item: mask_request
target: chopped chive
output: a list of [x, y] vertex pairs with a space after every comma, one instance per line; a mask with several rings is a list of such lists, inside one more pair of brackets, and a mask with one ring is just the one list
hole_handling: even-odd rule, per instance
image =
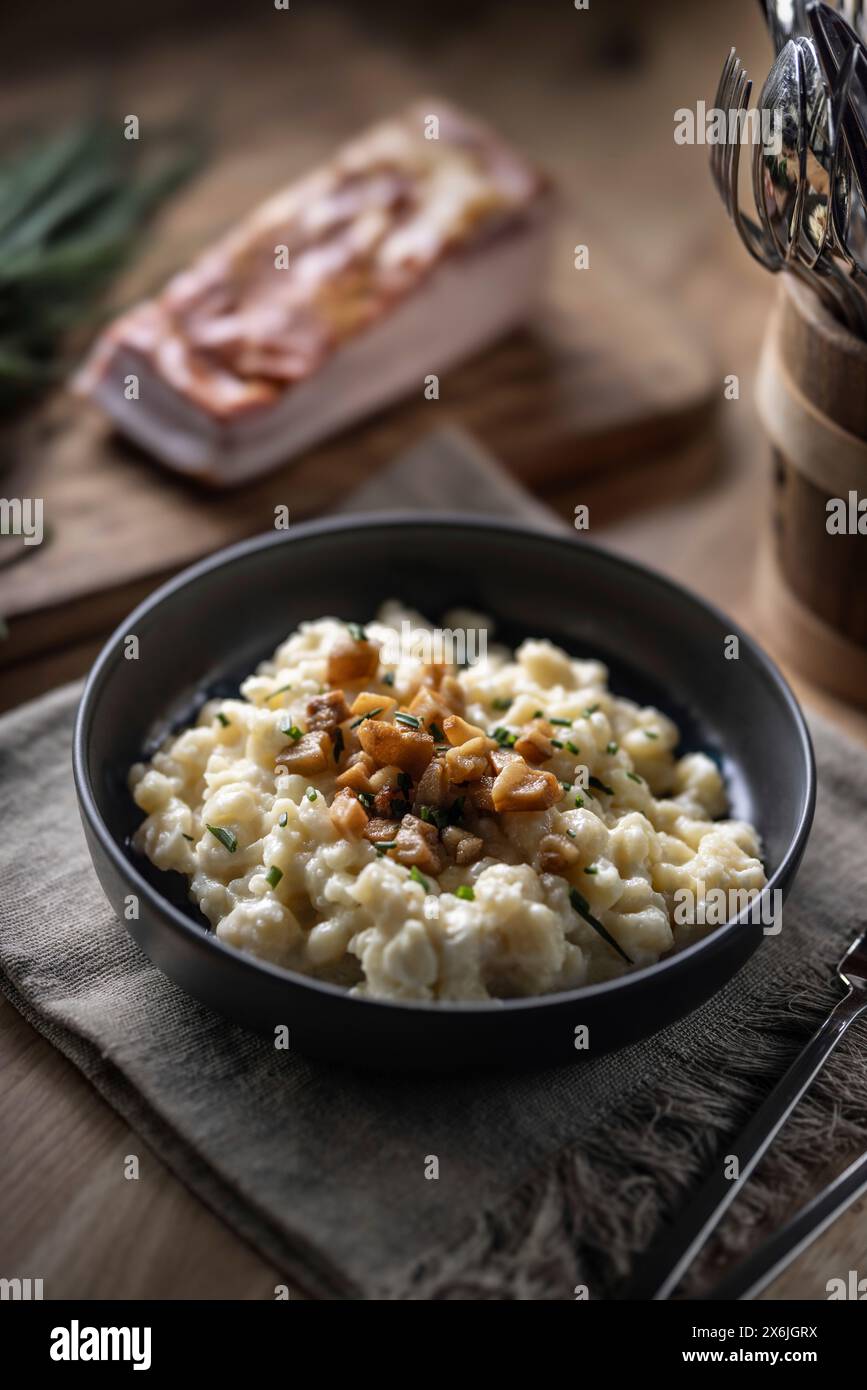
[[232, 832], [222, 827], [216, 827], [207, 823], [206, 827], [225, 848], [231, 853], [237, 852], [237, 838]]
[[455, 896], [463, 900], [469, 901], [473, 901], [475, 897], [474, 889], [469, 885], [460, 885], [456, 891]]
[[599, 790], [608, 795], [614, 795], [613, 789], [604, 784], [601, 780], [594, 776], [590, 776], [589, 781], [589, 785], [595, 789]]
[[231, 721], [221, 712], [217, 712], [216, 717], [219, 721], [223, 727], [229, 727]]
[[266, 876], [266, 880], [272, 888], [276, 888], [283, 876], [283, 871], [276, 866], [272, 866], [269, 870]]
[[376, 847], [384, 851], [390, 849], [394, 848], [398, 845], [396, 839], [391, 841], [381, 841], [377, 842]]
[[658, 739], [659, 735], [656, 731], [645, 729], [644, 732], [646, 738], [654, 740]]
[[497, 726], [491, 735], [502, 748], [509, 748], [514, 746], [517, 741], [517, 734], [508, 730], [501, 726]]
[[583, 712], [584, 717], [589, 717], [600, 709], [600, 705], [596, 703], [585, 708]]
[[382, 712], [384, 707], [378, 707], [363, 714], [354, 720], [350, 726], [351, 730], [357, 728], [364, 720], [374, 718]]
[[373, 793], [364, 791], [360, 791], [357, 798], [367, 812], [373, 810], [374, 800]]
[[364, 629], [360, 624], [353, 622], [348, 622], [347, 626], [354, 640], [360, 642], [366, 640], [366, 634]]
[[420, 817], [423, 821], [433, 824], [440, 830], [449, 824], [449, 814], [444, 810], [427, 805], [420, 807]]
[[333, 754], [335, 763], [339, 762], [339, 760], [344, 750], [344, 737], [342, 729], [338, 727], [334, 737]]
[[598, 875], [598, 868], [595, 866], [589, 866], [584, 868], [584, 873], [590, 875]]
[[307, 799], [312, 802], [315, 802], [317, 798], [317, 792], [315, 788], [309, 787], [306, 793]]
[[541, 709], [537, 709], [532, 716], [535, 720], [535, 718], [544, 718], [544, 713]]
[[564, 746], [563, 742], [556, 739], [551, 739], [552, 747], [553, 747], [559, 750], [563, 748]]
[[414, 864], [410, 870], [410, 878], [421, 885], [426, 893], [429, 891], [429, 883]]
[[565, 792], [571, 790], [572, 786], [573, 785], [571, 781], [561, 781], [561, 785], [564, 791]]
[[434, 721], [428, 725], [431, 736], [440, 743], [444, 740], [445, 736], [443, 730]]
[[189, 842], [193, 843], [195, 842], [194, 837], [186, 834], [187, 833], [182, 832], [183, 838]]
[[394, 716], [395, 721], [413, 729], [419, 729], [421, 724], [420, 719], [406, 712], [399, 711]]
[[618, 744], [614, 741], [609, 741], [606, 747], [606, 751], [609, 755], [613, 755], [617, 753], [618, 749]]
[[492, 708], [499, 711], [504, 711], [510, 708], [512, 701], [510, 698], [503, 697], [499, 697], [491, 700]]
[[629, 965], [634, 964], [615, 940], [601, 923], [591, 914], [588, 903], [576, 888], [571, 888], [569, 896], [572, 907]]
[[584, 800], [582, 796], [578, 795], [575, 801], [575, 808], [579, 809], [584, 807]]
[[303, 735], [302, 730], [294, 723], [287, 727], [283, 727], [279, 730], [284, 736], [296, 742], [300, 740]]
[[279, 827], [284, 828], [288, 825], [288, 812], [285, 811], [280, 815], [278, 823]]
[[572, 719], [558, 718], [553, 717], [548, 720], [552, 725], [556, 725], [566, 727], [571, 727], [572, 723]]
[[635, 782], [640, 785], [642, 785], [642, 778], [630, 770], [627, 774], [628, 777]]
[[291, 685], [287, 684], [273, 691], [266, 697], [268, 701], [283, 693], [290, 691], [293, 687]]
[[394, 685], [395, 676], [393, 672], [386, 672], [382, 678], [382, 683], [390, 687]]
[[565, 745], [567, 750], [574, 755], [578, 755], [580, 752], [580, 747], [570, 740], [571, 741], [567, 741]]
[[567, 829], [566, 833], [569, 838], [576, 839], [576, 831], [572, 829]]

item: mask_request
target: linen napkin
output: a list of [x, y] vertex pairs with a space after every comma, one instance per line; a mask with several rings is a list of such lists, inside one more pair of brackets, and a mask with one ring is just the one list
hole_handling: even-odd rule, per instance
[[[812, 720], [821, 787], [812, 839], [778, 937], [769, 937], [747, 967], [706, 1005], [679, 1023], [619, 1053], [555, 1069], [461, 1075], [443, 1079], [382, 1078], [279, 1051], [192, 1000], [151, 965], [115, 918], [100, 890], [80, 830], [69, 763], [72, 725], [81, 687], [76, 683], [13, 711], [0, 720], [0, 869], [0, 988], [29, 1021], [64, 1053], [190, 1188], [304, 1292], [325, 1298], [571, 1299], [581, 1283], [593, 1299], [611, 1296], [632, 1260], [739, 1128], [840, 991], [832, 968], [863, 919], [867, 874], [863, 838], [867, 793], [867, 753], [818, 720]], [[826, 1162], [847, 1159], [867, 1140], [867, 1037], [856, 1025], [727, 1217], [721, 1236], [694, 1269], [693, 1292], [808, 1193]], [[421, 447], [350, 501], [352, 509], [450, 505], [554, 525], [549, 514], [475, 449], [453, 438], [437, 441], [438, 468], [431, 470], [431, 445]], [[64, 838], [45, 834], [46, 806]]]

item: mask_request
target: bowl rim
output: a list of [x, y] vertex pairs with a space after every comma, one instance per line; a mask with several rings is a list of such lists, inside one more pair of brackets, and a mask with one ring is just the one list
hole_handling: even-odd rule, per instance
[[[684, 970], [698, 954], [708, 958], [723, 948], [735, 930], [748, 924], [749, 916], [791, 871], [796, 871], [810, 833], [816, 801], [816, 771], [813, 747], [805, 717], [789, 685], [771, 657], [722, 610], [660, 571], [585, 539], [500, 517], [449, 512], [390, 511], [340, 514], [296, 523], [288, 529], [260, 533], [221, 549], [178, 572], [141, 601], [107, 638], [87, 677], [76, 715], [73, 740], [73, 775], [82, 816], [117, 872], [161, 920], [199, 949], [212, 951], [254, 982], [262, 972], [277, 982], [307, 989], [357, 1007], [445, 1016], [458, 1015], [493, 1016], [542, 1007], [564, 1006], [644, 987], [650, 980]], [[152, 616], [164, 602], [216, 570], [241, 563], [251, 555], [299, 540], [339, 535], [347, 531], [404, 528], [408, 526], [435, 529], [443, 526], [503, 534], [534, 543], [541, 541], [590, 553], [595, 563], [611, 569], [625, 570], [709, 615], [748, 650], [764, 681], [773, 688], [793, 723], [800, 742], [806, 779], [796, 829], [773, 875], [747, 909], [700, 940], [663, 959], [608, 980], [562, 992], [480, 1001], [393, 1000], [353, 995], [343, 987], [278, 966], [222, 942], [213, 930], [205, 931], [158, 891], [143, 875], [114, 838], [98, 806], [88, 767], [88, 745], [93, 718], [121, 642], [136, 624]]]

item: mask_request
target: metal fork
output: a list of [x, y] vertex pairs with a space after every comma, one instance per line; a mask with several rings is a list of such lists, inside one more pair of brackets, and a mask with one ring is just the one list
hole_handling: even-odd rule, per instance
[[[740, 143], [737, 125], [748, 106], [752, 85], [733, 46], [723, 68], [714, 102], [715, 109], [726, 112], [726, 140], [711, 146], [710, 165], [712, 177], [720, 197], [744, 245], [753, 258], [765, 268], [775, 273], [783, 267], [783, 261], [772, 242], [755, 222], [741, 212], [738, 194], [738, 179], [740, 163]], [[736, 113], [733, 131], [731, 118]]]
[[852, 943], [836, 969], [847, 991], [755, 1114], [728, 1155], [737, 1158], [737, 1178], [727, 1178], [721, 1162], [670, 1229], [639, 1260], [622, 1298], [666, 1300], [679, 1284], [689, 1264], [699, 1252], [848, 1028], [867, 1011], [867, 930]]

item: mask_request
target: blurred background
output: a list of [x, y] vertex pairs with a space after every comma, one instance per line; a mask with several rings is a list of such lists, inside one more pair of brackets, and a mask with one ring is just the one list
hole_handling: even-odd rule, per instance
[[[26, 552], [5, 539], [0, 569], [0, 609], [8, 630], [0, 648], [0, 683], [5, 707], [84, 671], [110, 626], [162, 577], [209, 550], [270, 525], [275, 502], [288, 503], [294, 517], [320, 511], [437, 426], [457, 422], [565, 518], [589, 504], [592, 536], [703, 591], [755, 630], [755, 558], [767, 512], [768, 457], [751, 402], [757, 357], [776, 284], [747, 258], [710, 185], [706, 147], [674, 144], [674, 112], [713, 99], [722, 62], [733, 43], [760, 83], [772, 56], [755, 0], [700, 7], [687, 0], [608, 0], [583, 13], [565, 0], [533, 5], [475, 0], [370, 4], [291, 0], [286, 11], [265, 0], [241, 6], [210, 0], [152, 0], [146, 8], [84, 0], [74, 7], [50, 0], [5, 15], [2, 37], [6, 77], [0, 97], [0, 128], [7, 160], [33, 132], [57, 133], [93, 111], [111, 125], [134, 113], [144, 136], [169, 122], [179, 127], [177, 176], [136, 217], [123, 255], [80, 310], [74, 305], [58, 349], [57, 380], [5, 403], [2, 420], [4, 495], [45, 497], [46, 542]], [[232, 495], [210, 496], [163, 470], [111, 431], [98, 410], [72, 398], [62, 384], [103, 317], [147, 294], [275, 189], [308, 170], [367, 124], [431, 92], [451, 99], [490, 122], [507, 140], [550, 173], [558, 192], [557, 226], [546, 302], [529, 328], [444, 378], [439, 401], [400, 404]], [[806, 692], [852, 728], [867, 731], [863, 716], [814, 691]], [[589, 246], [589, 270], [574, 270], [575, 245]], [[729, 376], [738, 377], [739, 399], [724, 398]]]

